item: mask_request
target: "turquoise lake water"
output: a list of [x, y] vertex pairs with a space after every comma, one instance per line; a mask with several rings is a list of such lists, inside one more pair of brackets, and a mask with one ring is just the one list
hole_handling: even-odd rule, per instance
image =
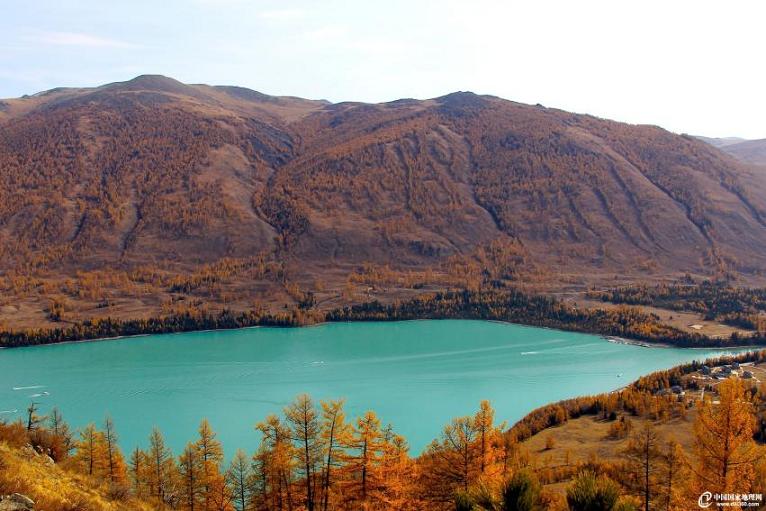
[[253, 425], [271, 413], [277, 413], [299, 393], [308, 393], [315, 399], [345, 398], [347, 415], [353, 418], [371, 408], [408, 439], [414, 453], [420, 452], [452, 417], [474, 413], [481, 399], [490, 399], [500, 419], [512, 423], [534, 408], [563, 398], [614, 390], [647, 373], [685, 362], [723, 354], [721, 350], [692, 350], [641, 347], [610, 342], [597, 336], [492, 322], [461, 320], [427, 320], [402, 322], [340, 323], [304, 328], [256, 328], [230, 331], [200, 332], [0, 350], [0, 419], [20, 418], [31, 401], [39, 402], [43, 413], [58, 405], [69, 424], [79, 427], [93, 420], [100, 425], [106, 412], [113, 417], [125, 452], [145, 443], [153, 425], [159, 426], [176, 453], [195, 436], [199, 421], [207, 416], [229, 455], [239, 446], [252, 453], [260, 441]]

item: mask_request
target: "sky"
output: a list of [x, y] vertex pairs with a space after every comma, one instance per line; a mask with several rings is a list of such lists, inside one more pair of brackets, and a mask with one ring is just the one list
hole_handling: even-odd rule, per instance
[[679, 133], [766, 139], [766, 1], [646, 0], [528, 0], [524, 1], [332, 0], [3, 0], [0, 4], [0, 97], [16, 97], [60, 86], [92, 86], [129, 79], [141, 74], [162, 74], [189, 83], [240, 85], [266, 93], [338, 101], [388, 101], [404, 97], [431, 98], [461, 89], [633, 123], [655, 124]]

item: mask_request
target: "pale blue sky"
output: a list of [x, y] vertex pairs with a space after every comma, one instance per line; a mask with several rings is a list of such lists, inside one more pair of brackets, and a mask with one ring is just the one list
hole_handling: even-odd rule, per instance
[[403, 97], [430, 98], [461, 89], [631, 122], [658, 124], [674, 131], [715, 136], [766, 137], [766, 72], [764, 68], [766, 1], [658, 0], [629, 1], [565, 0], [384, 1], [156, 0], [4, 0], [0, 5], [0, 97], [14, 97], [58, 86], [91, 86], [156, 72], [190, 83], [234, 84], [264, 92], [332, 100], [386, 101]]

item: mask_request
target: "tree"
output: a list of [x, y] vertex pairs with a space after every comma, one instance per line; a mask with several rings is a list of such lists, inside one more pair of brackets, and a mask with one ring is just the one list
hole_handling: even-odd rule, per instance
[[495, 413], [487, 399], [480, 402], [480, 408], [474, 417], [473, 422], [473, 427], [476, 433], [478, 446], [479, 470], [480, 474], [484, 475], [487, 471], [488, 467], [494, 462], [494, 452], [493, 445], [496, 434], [496, 430], [494, 426], [494, 417]]
[[56, 461], [60, 461], [67, 456], [76, 447], [69, 426], [65, 421], [61, 413], [58, 408], [54, 407], [51, 412], [48, 418], [48, 427], [54, 438], [54, 444], [51, 449], [51, 456]]
[[38, 403], [31, 402], [27, 410], [27, 419], [26, 428], [28, 432], [30, 432], [36, 429], [45, 421], [46, 417], [44, 416], [37, 415], [38, 407]]
[[129, 465], [129, 475], [132, 488], [135, 495], [140, 498], [146, 497], [151, 493], [150, 474], [150, 462], [148, 454], [139, 448], [137, 446], [131, 454]]
[[619, 490], [618, 486], [614, 481], [602, 476], [597, 476], [591, 471], [584, 471], [578, 475], [571, 486], [567, 489], [566, 498], [570, 511], [611, 511], [615, 509], [619, 498]]
[[405, 506], [409, 493], [409, 487], [414, 476], [413, 471], [413, 464], [409, 454], [409, 447], [405, 438], [401, 435], [395, 433], [391, 425], [383, 429], [382, 448], [382, 455], [380, 464], [381, 486], [385, 503], [388, 507], [400, 509]]
[[246, 455], [242, 449], [238, 449], [235, 454], [226, 473], [226, 478], [231, 488], [234, 500], [235, 506], [238, 511], [246, 511], [251, 498], [253, 472]]
[[541, 494], [541, 488], [539, 483], [531, 471], [527, 470], [521, 470], [516, 472], [510, 481], [504, 485], [502, 492], [502, 501], [503, 511], [537, 511], [542, 509], [540, 496]]
[[331, 489], [333, 483], [332, 473], [338, 464], [338, 459], [342, 452], [342, 445], [349, 445], [353, 429], [351, 425], [346, 422], [343, 408], [344, 400], [321, 402], [322, 412], [321, 436], [324, 447], [324, 466], [322, 476], [322, 511], [328, 511]]
[[373, 411], [368, 411], [357, 420], [351, 445], [356, 454], [351, 457], [349, 468], [358, 484], [355, 497], [363, 506], [367, 506], [368, 500], [372, 489], [378, 485], [380, 476], [378, 469], [383, 447], [380, 421]]
[[80, 440], [77, 442], [75, 459], [80, 466], [82, 471], [92, 476], [99, 476], [104, 464], [104, 449], [103, 434], [96, 429], [95, 424], [89, 423], [80, 433]]
[[656, 473], [662, 454], [660, 448], [660, 438], [652, 423], [647, 423], [643, 428], [632, 436], [623, 452], [627, 460], [627, 467], [631, 477], [627, 485], [642, 497], [644, 511], [650, 511], [651, 501], [655, 491], [656, 483]]
[[666, 443], [665, 448], [661, 455], [659, 481], [659, 504], [658, 508], [665, 511], [669, 511], [681, 508], [682, 501], [680, 483], [686, 480], [687, 472], [687, 460], [682, 448], [676, 441], [672, 440]]
[[183, 493], [183, 501], [186, 509], [193, 511], [199, 509], [198, 504], [201, 496], [207, 497], [206, 487], [204, 487], [203, 472], [204, 463], [202, 460], [200, 451], [197, 444], [189, 442], [185, 448], [179, 459], [178, 465], [182, 483]]
[[317, 411], [311, 399], [306, 393], [297, 397], [284, 411], [286, 419], [290, 426], [292, 439], [295, 444], [302, 473], [305, 489], [306, 507], [308, 511], [314, 511], [315, 505], [315, 471], [321, 457], [320, 430], [320, 425]]
[[172, 492], [176, 469], [173, 455], [170, 449], [165, 445], [164, 438], [159, 429], [155, 427], [150, 434], [149, 443], [150, 444], [148, 456], [150, 464], [149, 477], [149, 483], [154, 497], [161, 503], [166, 503], [172, 496]]
[[261, 482], [261, 492], [269, 508], [278, 510], [293, 509], [293, 501], [291, 489], [292, 484], [293, 458], [294, 449], [292, 445], [291, 430], [275, 415], [269, 415], [264, 422], [257, 423], [256, 428], [262, 435], [262, 440], [258, 451], [254, 457], [254, 463], [256, 467], [256, 476]]
[[124, 458], [117, 444], [118, 438], [113, 421], [110, 416], [106, 416], [104, 424], [103, 438], [106, 461], [106, 468], [108, 471], [108, 477], [112, 484], [119, 485], [124, 485], [127, 480], [126, 468]]
[[203, 419], [198, 429], [199, 438], [195, 445], [199, 452], [202, 473], [200, 478], [203, 490], [204, 508], [207, 511], [210, 509], [209, 503], [210, 491], [214, 484], [220, 484], [222, 477], [220, 473], [220, 466], [223, 460], [223, 452], [221, 444], [207, 419]]
[[435, 473], [437, 479], [441, 479], [443, 484], [446, 488], [442, 491], [450, 493], [460, 489], [466, 493], [474, 480], [477, 472], [477, 454], [474, 446], [476, 438], [476, 432], [473, 419], [469, 417], [454, 418], [443, 430], [440, 441], [434, 441], [429, 447], [427, 452], [433, 455], [434, 466], [432, 469]]
[[743, 385], [739, 379], [728, 379], [718, 385], [719, 404], [715, 405], [706, 399], [701, 405], [694, 425], [695, 445], [698, 461], [695, 472], [698, 486], [712, 492], [725, 493], [747, 492], [754, 481], [753, 463], [758, 459], [758, 451], [753, 439], [755, 428], [755, 419], [753, 405], [746, 397]]

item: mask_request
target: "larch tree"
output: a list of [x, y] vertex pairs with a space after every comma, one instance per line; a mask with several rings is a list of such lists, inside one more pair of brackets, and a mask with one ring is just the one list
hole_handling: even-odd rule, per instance
[[242, 449], [238, 449], [235, 454], [226, 473], [226, 479], [231, 489], [234, 504], [237, 511], [247, 511], [248, 505], [251, 499], [253, 480], [253, 471], [246, 454]]
[[204, 510], [210, 511], [209, 500], [210, 494], [213, 487], [221, 484], [223, 479], [221, 472], [221, 464], [223, 461], [223, 452], [221, 444], [207, 419], [203, 419], [198, 429], [199, 438], [196, 444], [199, 453], [202, 470], [201, 479], [203, 490]]
[[261, 445], [255, 459], [257, 468], [260, 473], [258, 478], [263, 480], [264, 498], [268, 503], [268, 507], [279, 511], [293, 509], [292, 480], [292, 475], [294, 464], [294, 448], [292, 444], [291, 430], [275, 415], [269, 415], [264, 422], [257, 423], [256, 428], [262, 435]]
[[179, 457], [178, 464], [179, 473], [183, 492], [183, 504], [185, 509], [192, 511], [196, 509], [200, 509], [200, 497], [205, 494], [203, 484], [203, 465], [198, 447], [194, 443], [188, 442], [182, 453]]
[[36, 429], [45, 421], [46, 417], [37, 414], [38, 408], [38, 403], [31, 402], [27, 409], [27, 413], [26, 430], [30, 432]]
[[48, 418], [48, 427], [55, 439], [55, 444], [51, 450], [51, 456], [55, 461], [59, 461], [68, 456], [71, 451], [75, 448], [75, 445], [70, 427], [64, 419], [63, 416], [57, 407], [53, 407]]
[[451, 494], [458, 490], [467, 491], [476, 478], [479, 470], [477, 451], [475, 447], [476, 439], [476, 432], [473, 417], [460, 417], [452, 420], [442, 431], [441, 439], [432, 443], [428, 450], [433, 454], [433, 465], [430, 469], [434, 477], [446, 493]]
[[480, 402], [480, 408], [473, 418], [473, 427], [476, 433], [476, 440], [478, 449], [479, 469], [481, 475], [485, 475], [494, 461], [495, 454], [494, 449], [496, 430], [494, 423], [494, 418], [495, 412], [487, 399]]
[[321, 402], [322, 413], [321, 428], [321, 437], [324, 448], [324, 453], [321, 490], [322, 498], [322, 511], [327, 511], [330, 503], [330, 496], [333, 483], [333, 472], [341, 463], [344, 458], [343, 446], [349, 444], [354, 429], [346, 420], [343, 408], [344, 400], [337, 401]]
[[290, 427], [291, 435], [299, 461], [305, 489], [306, 510], [314, 511], [316, 502], [315, 490], [316, 484], [315, 477], [316, 467], [320, 463], [322, 450], [320, 434], [321, 428], [318, 413], [311, 399], [307, 394], [299, 395], [284, 411], [286, 420]]
[[150, 462], [148, 454], [137, 446], [131, 453], [129, 464], [129, 474], [130, 482], [134, 495], [139, 498], [143, 498], [147, 496], [151, 493], [150, 476]]
[[380, 421], [373, 411], [368, 411], [361, 417], [357, 421], [350, 447], [355, 451], [350, 460], [349, 467], [357, 486], [354, 498], [365, 508], [368, 504], [368, 499], [373, 498], [372, 491], [380, 485], [380, 479], [381, 475], [379, 469], [383, 447], [383, 436]]
[[502, 431], [498, 437], [499, 461], [501, 478], [505, 480], [509, 477], [512, 470], [516, 467], [520, 448], [515, 433], [511, 431]]
[[659, 474], [658, 475], [658, 504], [657, 509], [664, 511], [670, 511], [681, 510], [687, 502], [683, 497], [684, 484], [688, 477], [688, 462], [681, 446], [675, 440], [670, 440], [665, 445], [661, 454]]
[[755, 429], [755, 418], [753, 405], [747, 397], [742, 382], [737, 379], [728, 379], [718, 385], [719, 403], [715, 405], [706, 399], [701, 405], [694, 425], [695, 445], [698, 461], [695, 471], [698, 486], [712, 492], [722, 493], [747, 492], [754, 482], [754, 473], [753, 466], [759, 455], [753, 436]]
[[163, 436], [159, 429], [155, 427], [150, 434], [149, 443], [150, 444], [148, 456], [150, 465], [149, 476], [149, 483], [151, 488], [152, 494], [159, 503], [166, 503], [168, 499], [172, 496], [176, 469], [174, 457], [169, 447], [166, 446]]
[[655, 495], [657, 483], [657, 473], [662, 455], [661, 448], [661, 439], [652, 423], [648, 423], [640, 430], [635, 432], [629, 440], [623, 454], [627, 460], [627, 466], [629, 474], [628, 485], [633, 491], [641, 497], [643, 503], [644, 511], [649, 511], [652, 507], [652, 499]]
[[381, 467], [381, 480], [385, 486], [383, 499], [386, 506], [390, 508], [402, 509], [408, 496], [408, 492], [411, 482], [414, 477], [412, 460], [409, 456], [409, 447], [404, 437], [394, 432], [392, 426], [388, 425], [383, 431]]
[[103, 434], [97, 430], [95, 424], [91, 423], [80, 431], [80, 438], [77, 443], [75, 459], [80, 466], [82, 471], [91, 476], [99, 476], [105, 463]]
[[107, 474], [112, 484], [121, 485], [126, 484], [127, 480], [126, 467], [124, 458], [117, 444], [118, 438], [112, 418], [108, 415], [105, 419], [103, 435]]

